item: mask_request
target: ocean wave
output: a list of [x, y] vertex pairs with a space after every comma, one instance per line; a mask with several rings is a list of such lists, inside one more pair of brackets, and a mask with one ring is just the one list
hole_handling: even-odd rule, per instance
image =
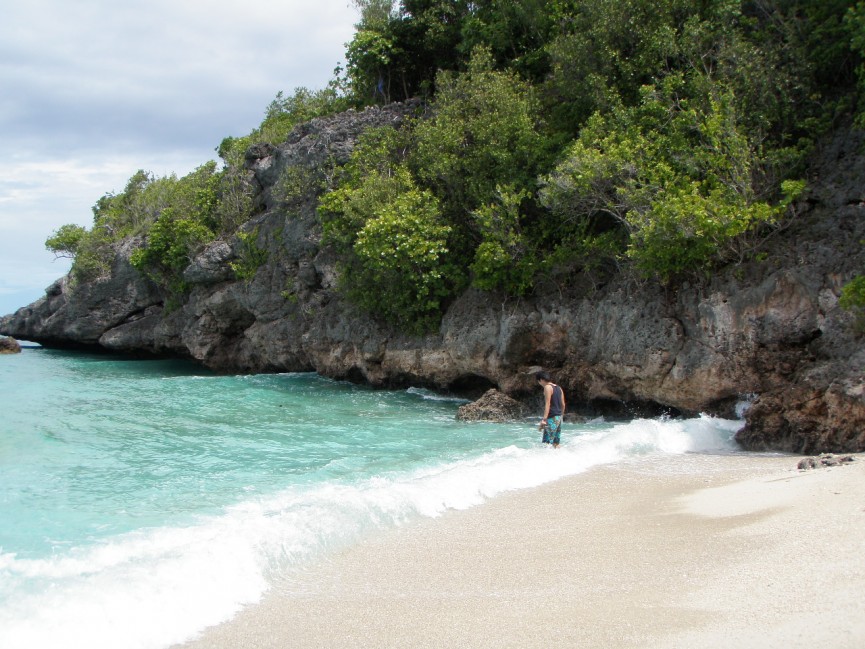
[[273, 495], [256, 497], [225, 509], [221, 515], [201, 519], [195, 526], [146, 529], [109, 539], [99, 545], [41, 559], [19, 559], [7, 553], [0, 559], [0, 646], [10, 649], [39, 646], [127, 647], [131, 649], [156, 649], [183, 641], [205, 627], [228, 619], [244, 606], [257, 601], [276, 579], [285, 580], [296, 569], [326, 552], [350, 544], [375, 530], [478, 505], [504, 492], [532, 487], [603, 464], [653, 455], [735, 450], [732, 436], [742, 424], [705, 416], [688, 420], [639, 420], [600, 428], [569, 437], [557, 451], [547, 447], [510, 445], [477, 456], [407, 471], [387, 473], [351, 482], [345, 480], [288, 489]]
[[471, 401], [465, 398], [439, 394], [433, 391], [423, 388], [411, 387], [406, 390], [407, 394], [418, 396], [424, 400], [459, 403], [468, 403]]

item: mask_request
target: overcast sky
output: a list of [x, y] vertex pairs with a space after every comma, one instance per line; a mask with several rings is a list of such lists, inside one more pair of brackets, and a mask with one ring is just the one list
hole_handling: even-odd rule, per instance
[[260, 123], [266, 108], [279, 91], [290, 92], [297, 87], [323, 88], [332, 77], [334, 68], [343, 61], [344, 45], [351, 38], [358, 15], [350, 0], [256, 0], [25, 0], [0, 3], [0, 316], [42, 297], [45, 288], [68, 271], [70, 263], [45, 250], [44, 241], [64, 223], [92, 226], [92, 206], [104, 193], [121, 191], [136, 169], [181, 176], [217, 156], [214, 150], [226, 135], [244, 136]]

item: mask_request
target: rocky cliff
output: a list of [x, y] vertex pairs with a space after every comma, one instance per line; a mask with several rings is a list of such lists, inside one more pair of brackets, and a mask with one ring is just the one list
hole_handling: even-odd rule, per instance
[[184, 272], [191, 289], [182, 306], [166, 309], [166, 295], [127, 264], [132, 240], [118, 251], [110, 278], [78, 287], [64, 277], [48, 288], [44, 298], [0, 320], [0, 333], [53, 346], [90, 346], [118, 352], [185, 356], [219, 370], [238, 372], [307, 371], [389, 387], [415, 385], [479, 395], [492, 386], [520, 399], [537, 392], [528, 370], [538, 365], [549, 369], [569, 393], [569, 403], [587, 412], [637, 414], [710, 412], [728, 416], [742, 399], [754, 400], [739, 440], [747, 448], [802, 452], [865, 451], [865, 347], [854, 333], [850, 316], [837, 306], [841, 286], [865, 266], [865, 162], [862, 133], [841, 132], [822, 146], [811, 168], [812, 190], [794, 222], [768, 242], [768, 257], [729, 267], [704, 282], [668, 287], [618, 278], [599, 285], [580, 276], [561, 278], [531, 299], [516, 300], [469, 289], [448, 308], [438, 333], [422, 337], [407, 336], [353, 308], [336, 291], [337, 273], [333, 253], [320, 245], [320, 228], [315, 214], [317, 182], [303, 182], [304, 191], [284, 191], [285, 178], [314, 180], [348, 158], [358, 134], [370, 126], [398, 125], [415, 106], [399, 104], [315, 120], [296, 129], [283, 145], [255, 147], [247, 154], [247, 168], [257, 191], [258, 214], [244, 226], [268, 258], [250, 280], [237, 280], [229, 264], [242, 256], [240, 239], [213, 242]]

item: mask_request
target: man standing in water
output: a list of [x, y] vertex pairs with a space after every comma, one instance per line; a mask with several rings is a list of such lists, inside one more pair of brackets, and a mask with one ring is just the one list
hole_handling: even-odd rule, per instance
[[561, 426], [566, 407], [564, 394], [561, 387], [552, 382], [550, 375], [544, 371], [537, 371], [534, 376], [543, 389], [544, 397], [544, 411], [543, 418], [540, 423], [540, 428], [543, 432], [543, 443], [552, 444], [553, 448], [558, 448], [560, 442]]

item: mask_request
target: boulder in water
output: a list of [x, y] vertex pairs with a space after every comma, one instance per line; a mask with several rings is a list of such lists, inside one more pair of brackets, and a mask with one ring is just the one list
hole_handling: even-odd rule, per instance
[[481, 398], [472, 403], [464, 405], [459, 408], [456, 416], [457, 420], [472, 421], [484, 421], [503, 422], [521, 418], [525, 413], [525, 408], [522, 403], [508, 396], [494, 388], [487, 391]]
[[18, 342], [14, 338], [8, 337], [4, 337], [0, 336], [0, 354], [12, 354], [21, 352], [21, 348]]

